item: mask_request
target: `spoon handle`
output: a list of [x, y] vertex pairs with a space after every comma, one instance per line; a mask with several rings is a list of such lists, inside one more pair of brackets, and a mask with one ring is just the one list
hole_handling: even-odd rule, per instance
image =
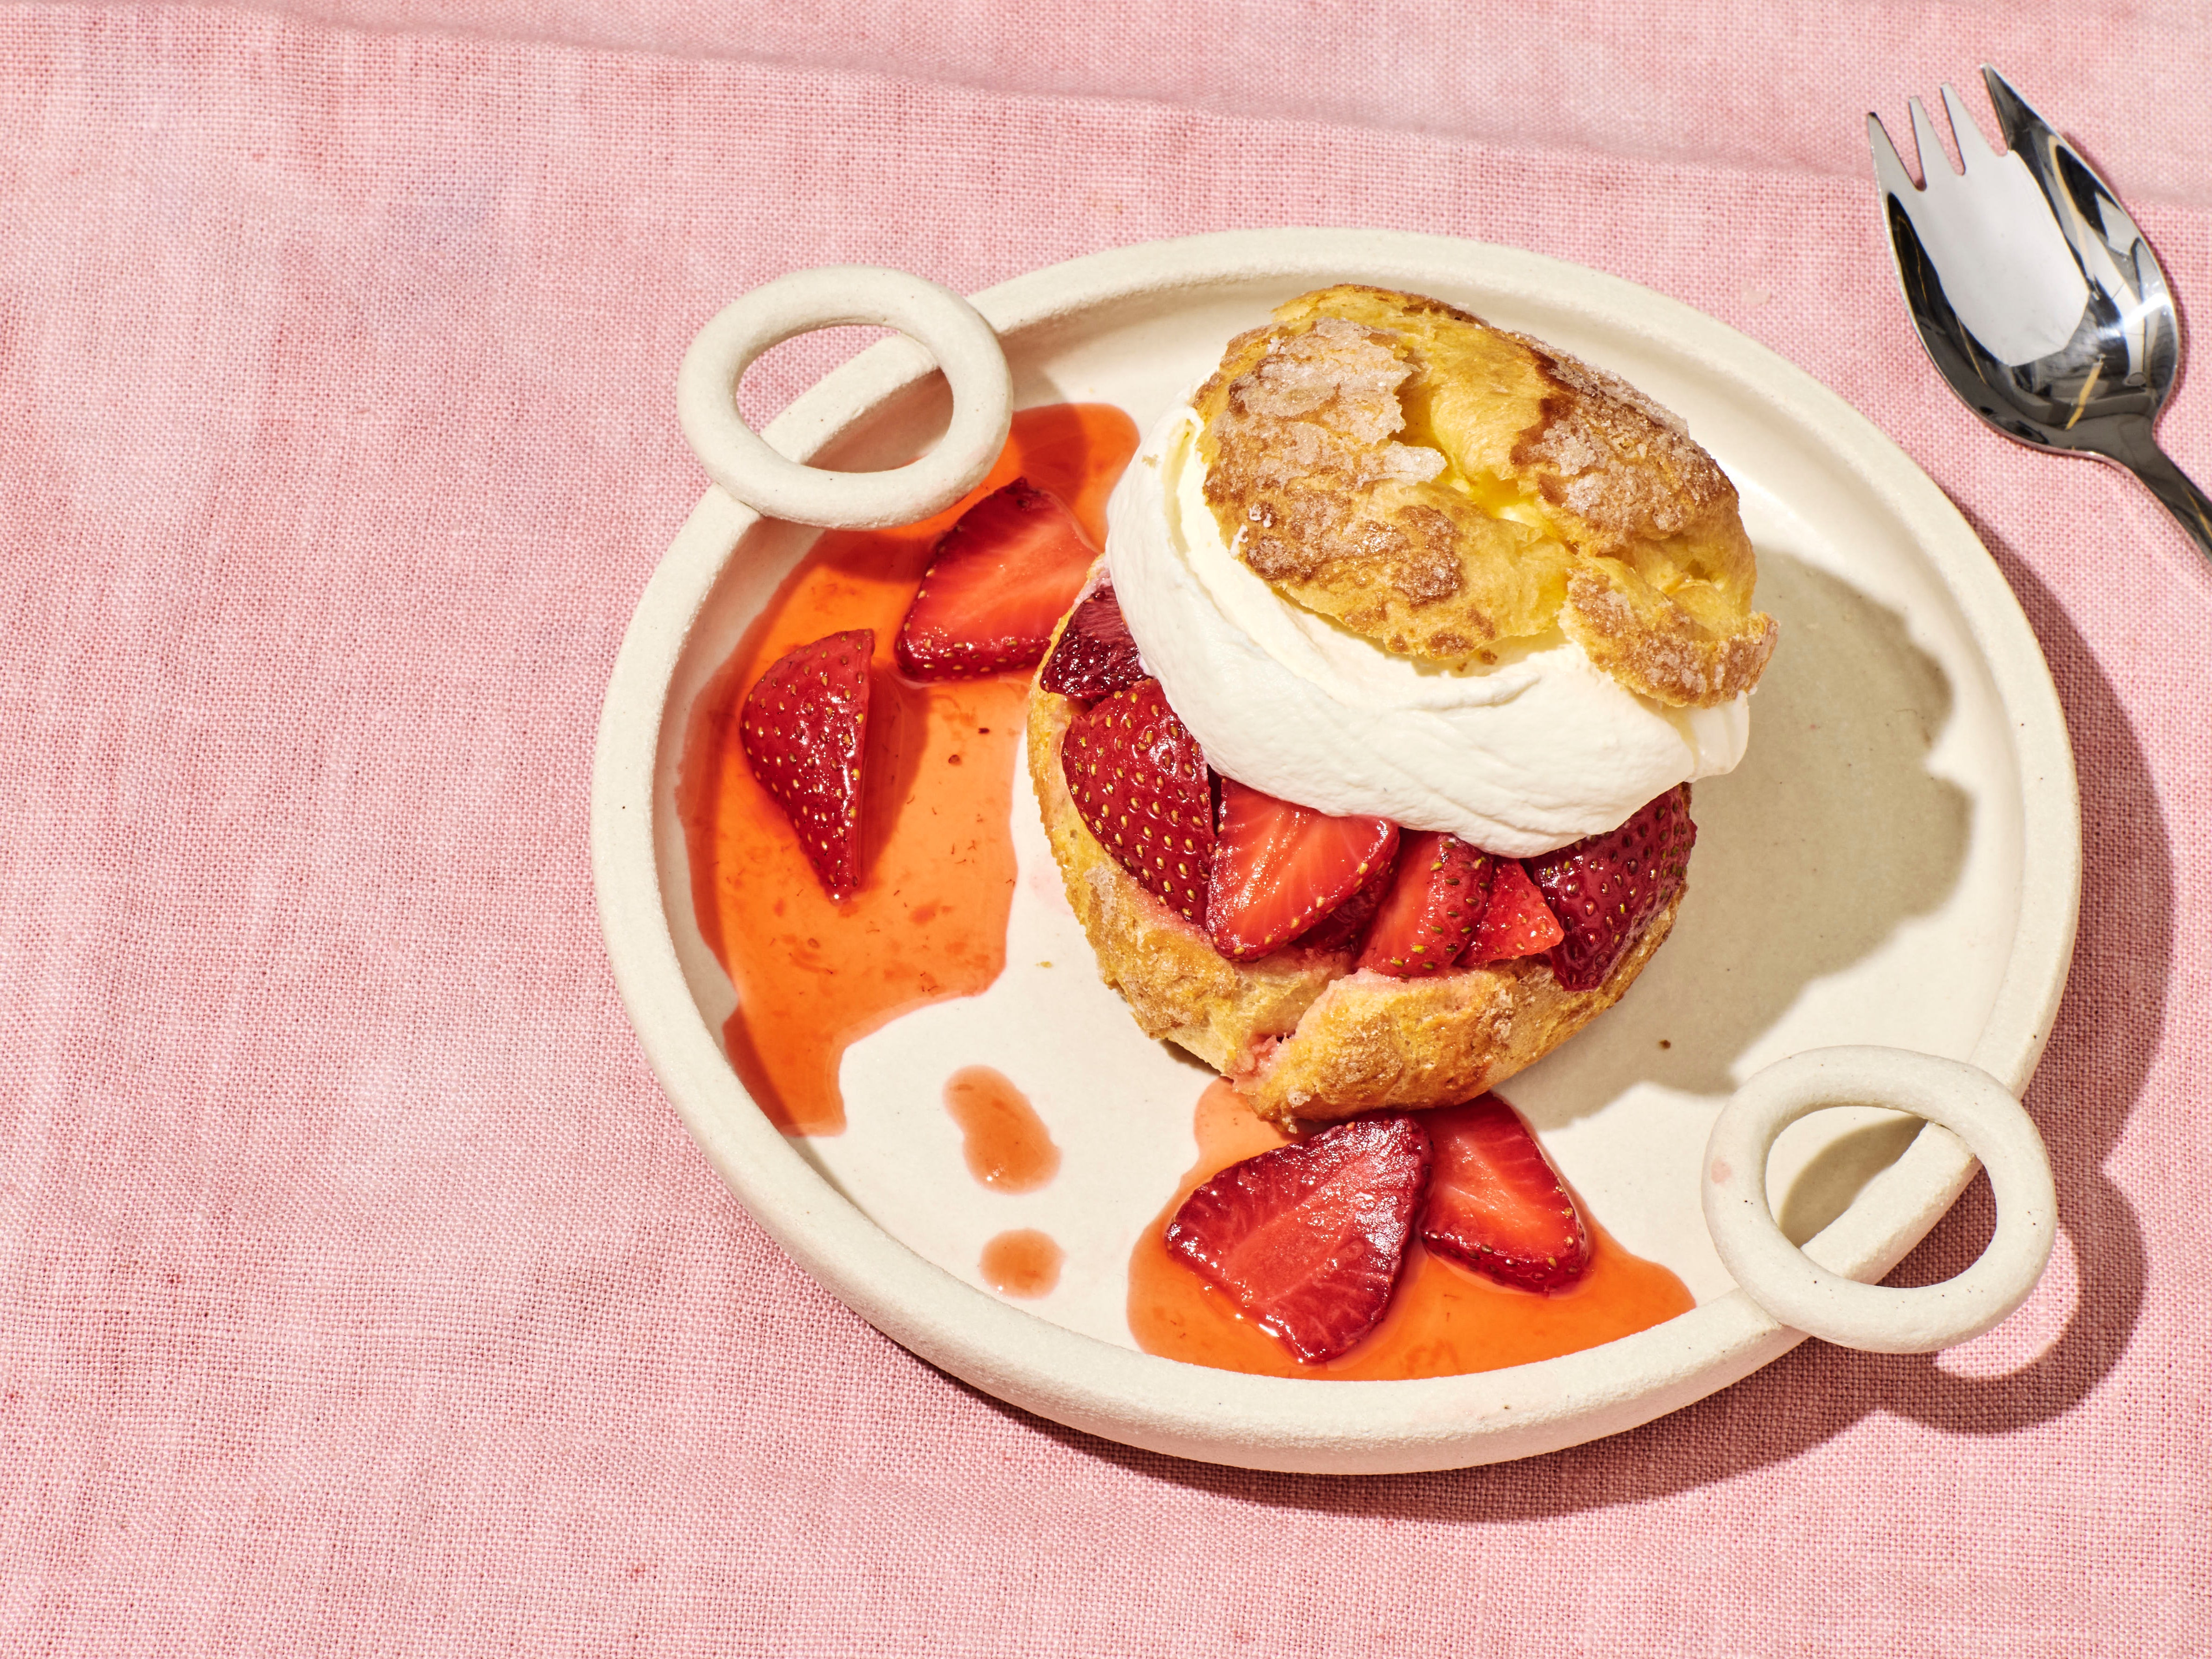
[[2163, 451], [2153, 445], [2147, 457], [2131, 458], [2126, 465], [2166, 508], [2208, 556], [2212, 556], [2212, 501]]
[[2208, 556], [2212, 556], [2212, 501], [2157, 445], [2150, 420], [2137, 416], [2111, 422], [2087, 447], [2098, 454], [2132, 472], [2158, 499]]

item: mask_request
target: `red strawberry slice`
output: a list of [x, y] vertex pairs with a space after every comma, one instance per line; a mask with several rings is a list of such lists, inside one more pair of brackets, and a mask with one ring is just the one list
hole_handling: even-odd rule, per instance
[[1297, 946], [1318, 950], [1338, 951], [1354, 949], [1389, 889], [1406, 841], [1401, 832], [1399, 854], [1376, 862], [1364, 884], [1294, 941]]
[[1164, 1235], [1167, 1248], [1226, 1293], [1245, 1315], [1280, 1341], [1303, 1363], [1317, 1364], [1350, 1350], [1380, 1322], [1395, 1287], [1431, 1157], [1429, 1135], [1411, 1116], [1395, 1115], [1355, 1120], [1230, 1167], [1194, 1192], [1170, 1222]]
[[1044, 690], [1086, 702], [1125, 690], [1146, 677], [1136, 646], [1109, 583], [1103, 583], [1078, 605], [1043, 670], [1040, 681]]
[[858, 888], [862, 757], [869, 699], [868, 668], [876, 638], [872, 629], [836, 633], [792, 650], [767, 670], [749, 693], [741, 713], [740, 739], [754, 776], [788, 815], [819, 878], [833, 899], [847, 897]]
[[1401, 979], [1441, 973], [1458, 961], [1476, 933], [1491, 890], [1493, 860], [1458, 838], [1437, 831], [1408, 832], [1395, 878], [1377, 914], [1356, 965]]
[[939, 542], [896, 644], [896, 659], [903, 672], [921, 680], [969, 678], [1033, 667], [1042, 660], [1055, 625], [1074, 601], [1096, 555], [1070, 511], [1057, 499], [1018, 479], [971, 507]]
[[1197, 742], [1169, 708], [1157, 680], [1147, 678], [1075, 715], [1066, 732], [1061, 757], [1063, 774], [1081, 819], [1104, 848], [1150, 892], [1194, 924], [1204, 926], [1209, 878], [1215, 857], [1212, 777]]
[[1221, 781], [1218, 830], [1206, 910], [1206, 927], [1217, 951], [1231, 960], [1249, 960], [1267, 954], [1304, 932], [1352, 895], [1396, 849], [1398, 828], [1385, 817], [1334, 817], [1264, 793], [1224, 777]]
[[1497, 860], [1488, 903], [1464, 960], [1477, 964], [1517, 958], [1549, 951], [1564, 939], [1564, 931], [1520, 861], [1508, 859]]
[[1541, 1292], [1559, 1290], [1579, 1278], [1590, 1260], [1588, 1233], [1577, 1206], [1535, 1139], [1510, 1106], [1493, 1094], [1486, 1094], [1470, 1103], [1424, 1114], [1435, 1148], [1434, 1170], [1419, 1229], [1424, 1245], [1495, 1279]]
[[1551, 954], [1552, 969], [1560, 985], [1571, 990], [1589, 990], [1603, 985], [1649, 921], [1682, 885], [1697, 830], [1689, 816], [1690, 788], [1684, 784], [1644, 805], [1620, 828], [1524, 861], [1529, 874], [1563, 928], [1565, 936]]

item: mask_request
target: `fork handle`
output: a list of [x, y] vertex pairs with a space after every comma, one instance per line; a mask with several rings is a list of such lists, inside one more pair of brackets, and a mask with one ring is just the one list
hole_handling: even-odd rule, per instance
[[2149, 419], [2135, 419], [2118, 427], [2109, 447], [2100, 446], [2100, 453], [2131, 472], [2155, 495], [2208, 557], [2212, 557], [2212, 501], [2157, 445]]

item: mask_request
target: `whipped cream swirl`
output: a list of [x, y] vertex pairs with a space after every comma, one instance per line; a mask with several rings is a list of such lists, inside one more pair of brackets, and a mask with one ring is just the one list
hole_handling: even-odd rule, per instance
[[1629, 690], [1595, 667], [1581, 647], [1558, 633], [1498, 647], [1496, 664], [1455, 670], [1401, 657], [1284, 598], [1234, 556], [1204, 498], [1199, 416], [1187, 406], [1173, 409], [1155, 428], [1109, 500], [1108, 559], [1117, 598], [1146, 665], [1217, 771], [1255, 788], [1330, 814], [1386, 816], [1406, 828], [1449, 832], [1490, 853], [1525, 858], [1619, 826], [1639, 806], [1675, 784], [1728, 772], [1741, 760], [1749, 734], [1747, 698], [1712, 708], [1671, 708]]

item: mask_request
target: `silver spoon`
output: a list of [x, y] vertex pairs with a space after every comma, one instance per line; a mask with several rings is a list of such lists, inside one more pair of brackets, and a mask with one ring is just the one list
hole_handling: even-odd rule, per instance
[[1910, 104], [1924, 187], [1915, 187], [1877, 115], [1869, 114], [1869, 134], [1905, 298], [1935, 368], [1966, 405], [2001, 434], [2042, 449], [2087, 453], [2133, 472], [2212, 556], [2212, 502], [2157, 446], [2153, 426], [2179, 374], [2181, 339], [2174, 306], [2154, 252], [2111, 190], [2074, 149], [1990, 67], [1982, 75], [2009, 148], [1996, 155], [1948, 85], [1942, 92], [1965, 171], [1954, 173], [1920, 99]]

